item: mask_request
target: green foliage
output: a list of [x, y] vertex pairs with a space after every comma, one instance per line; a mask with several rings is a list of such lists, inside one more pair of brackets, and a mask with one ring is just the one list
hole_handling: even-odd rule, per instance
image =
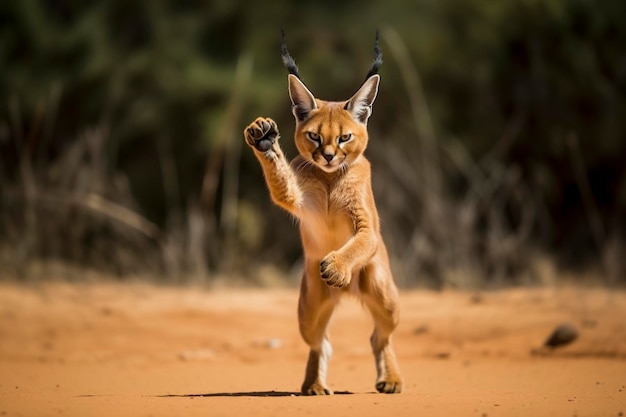
[[[456, 250], [481, 261], [478, 275], [489, 276], [495, 264], [507, 263], [482, 248], [498, 222], [505, 235], [517, 236], [526, 212], [533, 212], [529, 233], [517, 247], [521, 252], [540, 247], [568, 265], [598, 265], [606, 270], [607, 243], [623, 248], [626, 189], [624, 170], [626, 118], [625, 1], [488, 0], [319, 2], [278, 0], [261, 4], [249, 0], [53, 1], [22, 0], [0, 3], [0, 186], [0, 244], [29, 254], [26, 259], [53, 258], [108, 269], [112, 263], [97, 253], [113, 253], [116, 245], [127, 253], [114, 269], [123, 274], [144, 269], [184, 274], [190, 271], [246, 271], [248, 266], [267, 261], [288, 269], [299, 257], [297, 234], [287, 218], [270, 204], [257, 162], [241, 146], [241, 128], [259, 114], [275, 118], [281, 128], [283, 146], [294, 155], [290, 134], [293, 127], [279, 51], [280, 27], [286, 30], [289, 47], [309, 88], [322, 99], [347, 99], [359, 86], [371, 61], [374, 32], [377, 27], [397, 30], [414, 66], [409, 69], [393, 54], [389, 38], [383, 37], [382, 86], [369, 127], [373, 137], [369, 154], [379, 175], [376, 185], [382, 217], [400, 269], [405, 269], [405, 283], [415, 283], [414, 274], [431, 275], [431, 282], [442, 285], [447, 279], [427, 265], [431, 255], [402, 249], [423, 241], [436, 254], [451, 246], [447, 234], [428, 229], [425, 177], [419, 177], [420, 153], [424, 153], [424, 126], [415, 123], [413, 92], [402, 74], [413, 71], [422, 79], [424, 104], [434, 129], [437, 157], [432, 169], [442, 174], [441, 216], [459, 217], [461, 201], [472, 207], [471, 247]], [[63, 231], [72, 224], [66, 210], [95, 210], [90, 192], [132, 211], [148, 223], [136, 223], [122, 212], [83, 215], [84, 230], [65, 240]], [[56, 220], [57, 228], [38, 229], [25, 213]], [[42, 206], [52, 196], [74, 196], [70, 205]], [[93, 252], [54, 250], [55, 245], [91, 245]], [[0, 263], [13, 263], [10, 249]], [[494, 201], [503, 202], [494, 221]], [[397, 171], [405, 163], [416, 171]], [[418, 178], [406, 183], [402, 176]]]

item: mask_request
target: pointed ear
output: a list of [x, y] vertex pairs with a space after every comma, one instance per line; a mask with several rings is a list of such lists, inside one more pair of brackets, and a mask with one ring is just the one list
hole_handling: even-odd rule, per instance
[[296, 75], [289, 74], [288, 78], [289, 80], [289, 93], [292, 104], [292, 111], [297, 122], [301, 122], [308, 118], [308, 117], [312, 109], [318, 109], [313, 95]]
[[377, 95], [380, 78], [379, 74], [376, 74], [369, 77], [349, 101], [345, 105], [344, 109], [350, 112], [354, 120], [365, 125], [372, 112], [372, 105]]

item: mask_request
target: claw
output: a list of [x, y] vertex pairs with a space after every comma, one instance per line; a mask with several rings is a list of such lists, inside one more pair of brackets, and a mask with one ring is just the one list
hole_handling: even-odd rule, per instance
[[389, 394], [394, 393], [401, 393], [402, 389], [401, 385], [397, 382], [393, 381], [381, 381], [377, 383], [376, 384], [376, 388], [378, 392], [383, 393]]
[[268, 132], [271, 126], [267, 121], [263, 120], [261, 124], [262, 124], [262, 128], [263, 132]]
[[317, 386], [313, 386], [302, 391], [304, 395], [312, 396], [325, 395], [333, 395], [333, 393], [330, 389]]
[[329, 286], [333, 287], [342, 288], [346, 287], [350, 282], [350, 273], [340, 268], [335, 258], [330, 255], [320, 262], [320, 276], [323, 281]]

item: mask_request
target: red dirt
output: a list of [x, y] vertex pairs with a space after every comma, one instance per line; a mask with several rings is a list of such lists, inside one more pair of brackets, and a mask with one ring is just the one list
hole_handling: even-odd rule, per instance
[[[303, 397], [298, 394], [308, 350], [299, 337], [295, 313], [297, 297], [295, 290], [215, 290], [96, 283], [77, 285], [55, 283], [30, 286], [0, 284], [0, 416], [223, 416], [373, 416], [616, 416], [626, 415], [626, 292], [579, 288], [519, 289], [483, 293], [402, 291], [402, 320], [393, 340], [406, 382], [404, 393], [397, 395], [376, 394], [374, 388], [375, 370], [368, 343], [371, 321], [358, 304], [347, 299], [336, 314], [330, 330], [335, 353], [329, 369], [329, 385], [340, 394], [330, 397]], [[534, 351], [562, 321], [578, 327], [581, 336], [570, 345], [551, 351]]]

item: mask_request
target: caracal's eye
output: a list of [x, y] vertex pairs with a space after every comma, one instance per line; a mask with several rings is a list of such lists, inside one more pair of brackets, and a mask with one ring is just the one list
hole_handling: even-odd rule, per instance
[[353, 137], [351, 133], [347, 133], [339, 136], [337, 139], [338, 144], [349, 142]]
[[314, 143], [319, 147], [321, 144], [321, 140], [320, 135], [314, 132], [310, 132], [310, 131], [306, 133], [307, 139], [308, 139]]

